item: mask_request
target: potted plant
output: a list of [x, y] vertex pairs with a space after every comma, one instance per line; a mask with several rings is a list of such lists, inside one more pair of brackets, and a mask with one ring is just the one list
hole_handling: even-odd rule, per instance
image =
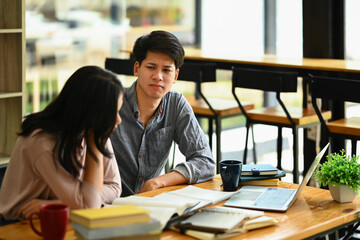
[[322, 186], [328, 186], [331, 194], [334, 200], [341, 203], [346, 202], [352, 202], [356, 195], [358, 189], [360, 185], [360, 165], [358, 162], [359, 156], [346, 156], [345, 150], [341, 150], [340, 153], [333, 153], [327, 156], [327, 161], [324, 163], [319, 165], [319, 169], [315, 172], [314, 179]]

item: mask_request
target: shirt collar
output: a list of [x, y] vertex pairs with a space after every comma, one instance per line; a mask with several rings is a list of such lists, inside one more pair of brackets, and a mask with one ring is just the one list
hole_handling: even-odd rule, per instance
[[[136, 89], [137, 79], [127, 90], [125, 94], [125, 96], [130, 105], [131, 108], [135, 116], [138, 118], [140, 113], [138, 108], [137, 101], [137, 96]], [[164, 105], [164, 97], [163, 97], [158, 108], [158, 110], [157, 112], [159, 115], [163, 113]]]

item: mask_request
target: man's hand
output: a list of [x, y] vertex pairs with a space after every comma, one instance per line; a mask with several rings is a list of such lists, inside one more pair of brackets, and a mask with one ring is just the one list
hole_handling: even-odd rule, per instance
[[145, 192], [157, 189], [164, 187], [165, 187], [165, 184], [158, 179], [160, 177], [156, 177], [156, 178], [149, 179], [149, 180], [145, 182], [145, 183], [140, 190], [139, 193], [144, 192]]
[[55, 203], [61, 203], [61, 201], [59, 200], [48, 200], [36, 199], [32, 199], [32, 200], [22, 206], [21, 207], [18, 212], [18, 217], [22, 217], [29, 218], [30, 214], [34, 212], [38, 212], [40, 211], [40, 207], [46, 204]]
[[139, 193], [153, 190], [168, 186], [170, 186], [180, 184], [187, 183], [188, 181], [183, 175], [175, 171], [172, 171], [172, 172], [156, 177], [145, 182], [145, 183], [141, 189], [140, 189]]

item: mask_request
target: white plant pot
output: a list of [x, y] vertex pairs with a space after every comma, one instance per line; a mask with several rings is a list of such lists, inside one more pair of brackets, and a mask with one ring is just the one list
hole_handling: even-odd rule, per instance
[[341, 203], [352, 202], [354, 199], [356, 195], [356, 192], [346, 185], [340, 185], [334, 186], [331, 184], [330, 183], [329, 188], [330, 192], [333, 199], [338, 202]]

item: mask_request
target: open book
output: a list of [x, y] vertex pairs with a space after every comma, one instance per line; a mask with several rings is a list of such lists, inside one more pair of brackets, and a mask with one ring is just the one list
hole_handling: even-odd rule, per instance
[[123, 198], [117, 198], [112, 202], [112, 206], [132, 204], [150, 210], [150, 214], [151, 218], [159, 220], [163, 228], [174, 216], [180, 216], [202, 208], [206, 206], [220, 202], [225, 200], [237, 193], [235, 192], [228, 192], [204, 189], [190, 185], [184, 188], [178, 190], [166, 192], [153, 197], [130, 196]]
[[273, 225], [277, 223], [275, 219], [264, 215], [263, 211], [240, 209], [225, 207], [215, 207], [211, 208], [205, 208], [184, 220], [183, 219], [169, 228], [200, 239], [217, 239], [231, 236], [243, 233], [249, 230]]
[[156, 199], [153, 197], [131, 196], [123, 198], [117, 198], [112, 202], [112, 206], [123, 205], [127, 205], [129, 204], [138, 206], [146, 209], [150, 211], [150, 217], [159, 221], [162, 229], [166, 226], [167, 222], [174, 216], [179, 216], [189, 211], [195, 206], [199, 203], [199, 201], [195, 201], [191, 199], [186, 199], [182, 201], [172, 201]]

